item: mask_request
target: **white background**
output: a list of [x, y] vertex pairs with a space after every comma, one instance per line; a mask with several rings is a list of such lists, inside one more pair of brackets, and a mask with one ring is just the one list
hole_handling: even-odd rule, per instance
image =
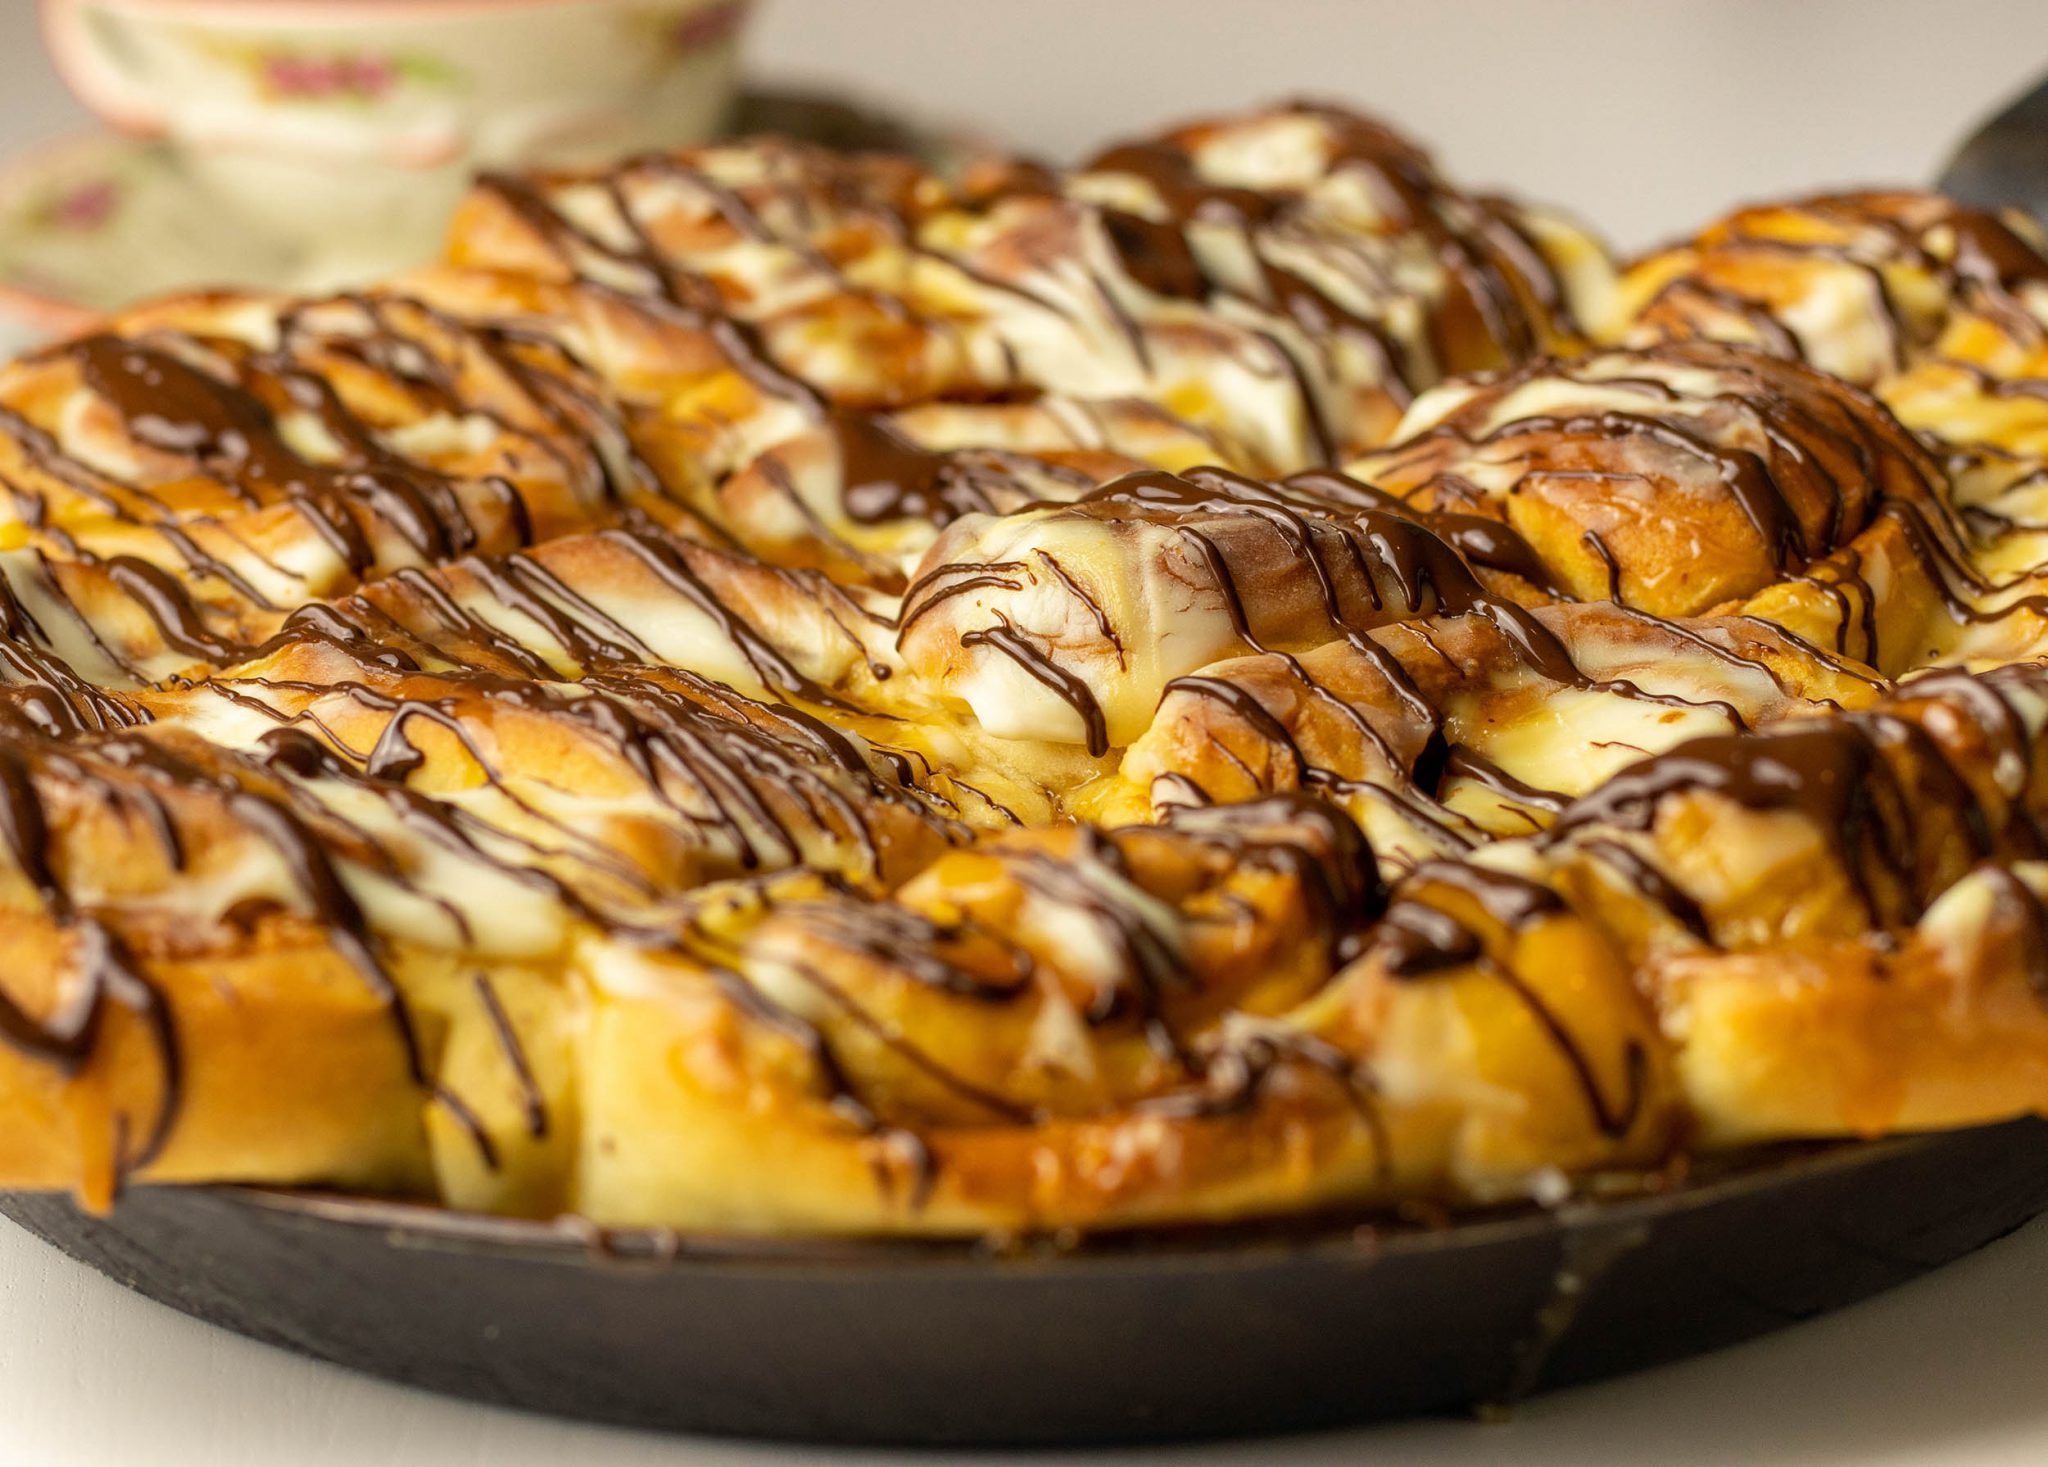
[[[1578, 210], [1630, 247], [1682, 230], [1738, 199], [1835, 183], [1924, 179], [1976, 118], [2048, 66], [2048, 4], [2038, 0], [1402, 0], [769, 0], [752, 48], [758, 70], [848, 84], [1058, 155], [1177, 114], [1303, 92], [1364, 101], [1429, 138], [1461, 179], [1499, 181]], [[2048, 1223], [1927, 1280], [1775, 1338], [1635, 1379], [1546, 1399], [1504, 1425], [1434, 1422], [1249, 1446], [1238, 1444], [1118, 1458], [1173, 1463], [1398, 1463], [1493, 1467], [1733, 1467], [1755, 1463], [1853, 1467], [2041, 1467], [2048, 1462]], [[477, 1408], [371, 1382], [220, 1334], [132, 1297], [0, 1224], [0, 1466], [497, 1467], [939, 1461], [639, 1437]], [[0, 152], [78, 125], [78, 114], [41, 66], [30, 0], [0, 0]]]

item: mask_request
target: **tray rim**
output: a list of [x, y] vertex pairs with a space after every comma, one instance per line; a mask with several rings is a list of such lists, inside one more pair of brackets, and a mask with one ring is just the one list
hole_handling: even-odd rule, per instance
[[387, 1246], [487, 1254], [532, 1262], [646, 1271], [651, 1268], [757, 1270], [785, 1276], [812, 1271], [1004, 1272], [1181, 1270], [1301, 1262], [1306, 1254], [1368, 1259], [1487, 1246], [1521, 1236], [1621, 1229], [1831, 1173], [1862, 1168], [2005, 1127], [2048, 1126], [2048, 1118], [2024, 1115], [1972, 1126], [1860, 1140], [1778, 1143], [1761, 1151], [1705, 1159], [1713, 1166], [1672, 1186], [1603, 1197], [1577, 1194], [1553, 1206], [1535, 1202], [1460, 1214], [1443, 1224], [1411, 1222], [1381, 1212], [1329, 1213], [1081, 1235], [1071, 1240], [1045, 1235], [993, 1242], [987, 1237], [756, 1235], [600, 1225], [570, 1214], [548, 1220], [482, 1214], [427, 1202], [318, 1189], [235, 1183], [163, 1186], [151, 1191], [202, 1193], [297, 1226], [382, 1232]]

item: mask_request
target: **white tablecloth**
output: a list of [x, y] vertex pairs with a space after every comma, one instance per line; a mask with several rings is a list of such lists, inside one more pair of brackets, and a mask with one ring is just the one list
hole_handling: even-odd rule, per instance
[[[1031, 0], [770, 0], [754, 50], [759, 69], [855, 86], [1061, 154], [1169, 116], [1304, 91], [1371, 103], [1431, 139], [1461, 178], [1502, 180], [1580, 211], [1629, 246], [1677, 231], [1735, 200], [1836, 183], [1925, 178], [1969, 123], [2048, 65], [2048, 7], [2037, 0], [1798, 0]], [[2039, 1467], [2048, 1462], [2048, 1223], [1867, 1305], [1716, 1356], [1533, 1404], [1504, 1426], [1434, 1421], [1367, 1432], [1146, 1454], [1167, 1462], [1456, 1464], [1460, 1467], [1747, 1467], [1755, 1463], [1895, 1467]], [[604, 1431], [460, 1404], [358, 1378], [208, 1329], [130, 1295], [0, 1224], [0, 1467], [184, 1467], [560, 1467], [781, 1462], [812, 1453]], [[0, 152], [78, 124], [75, 111], [42, 68], [29, 0], [0, 0]], [[815, 1454], [833, 1461], [934, 1462], [885, 1454]]]

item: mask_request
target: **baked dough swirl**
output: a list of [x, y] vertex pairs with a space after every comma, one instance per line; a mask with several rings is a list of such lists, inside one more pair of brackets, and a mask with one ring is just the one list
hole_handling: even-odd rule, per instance
[[743, 1233], [964, 1235], [1163, 1226], [1393, 1205], [1554, 1198], [1590, 1175], [1655, 1177], [1696, 1150], [1976, 1123], [2048, 1110], [2048, 500], [2046, 271], [2029, 227], [1901, 193], [1750, 210], [1624, 272], [1562, 216], [1461, 189], [1398, 133], [1333, 107], [1297, 104], [1170, 129], [1064, 171], [997, 161], [950, 185], [907, 163], [760, 140], [478, 185], [438, 267], [324, 299], [216, 292], [147, 304], [0, 370], [0, 1184], [113, 1199], [124, 1185], [228, 1180], [360, 1189], [495, 1213]]

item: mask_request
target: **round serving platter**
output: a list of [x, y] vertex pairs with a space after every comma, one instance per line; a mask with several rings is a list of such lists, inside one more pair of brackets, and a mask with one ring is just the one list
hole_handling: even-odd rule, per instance
[[394, 1380], [491, 1403], [646, 1427], [842, 1443], [1015, 1445], [1149, 1440], [1287, 1430], [1434, 1411], [1477, 1409], [1725, 1345], [1863, 1298], [1975, 1249], [2048, 1209], [2048, 1123], [2028, 1120], [1952, 1134], [1770, 1153], [1650, 1194], [1427, 1225], [1320, 1221], [1257, 1229], [1211, 1229], [1073, 1244], [769, 1243], [487, 1219], [405, 1204], [243, 1188], [135, 1189], [105, 1218], [53, 1196], [6, 1195], [0, 1212], [87, 1265], [188, 1314], [262, 1340]]

